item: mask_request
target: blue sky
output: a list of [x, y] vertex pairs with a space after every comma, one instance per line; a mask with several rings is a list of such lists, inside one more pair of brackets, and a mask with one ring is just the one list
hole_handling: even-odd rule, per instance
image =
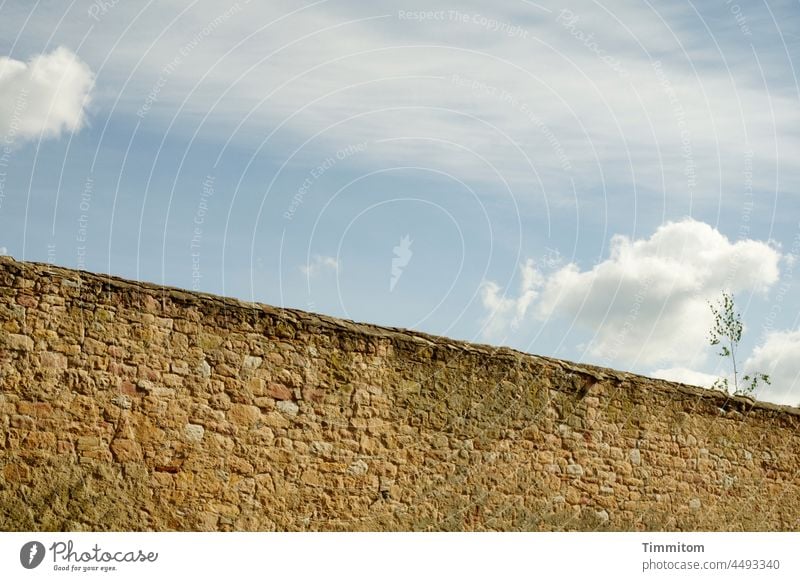
[[800, 250], [799, 89], [800, 5], [796, 2], [557, 3], [287, 2], [240, 2], [3, 2], [0, 9], [0, 155], [0, 248], [19, 259], [40, 261], [477, 341], [706, 385], [723, 371], [704, 337], [711, 321], [707, 303], [726, 289], [734, 291], [747, 328], [739, 357], [748, 369], [771, 372], [774, 384], [758, 397], [787, 404], [800, 402], [800, 337], [795, 260]]

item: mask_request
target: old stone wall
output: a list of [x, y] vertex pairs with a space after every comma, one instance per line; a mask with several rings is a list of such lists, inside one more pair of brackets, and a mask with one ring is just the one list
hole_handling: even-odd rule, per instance
[[798, 411], [653, 379], [495, 348], [161, 287], [0, 257], [0, 529], [9, 530], [793, 530], [800, 528], [800, 442]]

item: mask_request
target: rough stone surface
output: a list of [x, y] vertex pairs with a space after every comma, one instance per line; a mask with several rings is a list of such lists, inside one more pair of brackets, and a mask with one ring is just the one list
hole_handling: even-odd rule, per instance
[[800, 526], [800, 411], [615, 371], [400, 330], [347, 321], [0, 257], [0, 529], [9, 530], [797, 530]]

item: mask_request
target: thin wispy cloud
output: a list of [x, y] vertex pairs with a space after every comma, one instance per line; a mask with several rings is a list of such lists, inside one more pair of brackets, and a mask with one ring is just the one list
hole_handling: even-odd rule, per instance
[[[431, 8], [420, 2], [371, 4], [369, 11], [350, 3], [320, 3], [302, 8], [286, 1], [230, 7], [202, 1], [186, 13], [171, 5], [139, 14], [139, 8], [121, 3], [110, 9], [88, 41], [92, 56], [104, 55], [102, 80], [110, 88], [125, 83], [124, 93], [103, 92], [105, 103], [133, 115], [148, 104], [145, 128], [168, 120], [193, 132], [201, 118], [210, 131], [236, 131], [232, 138], [261, 140], [268, 128], [271, 142], [294, 145], [315, 134], [316, 149], [344, 139], [359, 141], [406, 137], [413, 139], [387, 141], [353, 160], [356, 164], [429, 162], [463, 177], [497, 183], [497, 171], [517, 186], [538, 184], [537, 174], [551, 197], [568, 199], [570, 179], [580, 184], [600, 182], [716, 201], [727, 186], [741, 186], [743, 157], [753, 152], [755, 186], [775, 187], [774, 164], [800, 155], [800, 137], [787, 129], [800, 120], [795, 96], [784, 87], [765, 87], [762, 60], [768, 63], [781, 47], [760, 48], [759, 60], [743, 45], [733, 16], [725, 31], [702, 45], [696, 41], [706, 35], [701, 16], [692, 28], [678, 9], [632, 5], [600, 7], [590, 2], [576, 2], [567, 12], [553, 5], [548, 11], [522, 4], [487, 7], [477, 2], [442, 10], [436, 18], [419, 18], [419, 11]], [[125, 44], [108, 53], [122, 29], [133, 42], [151, 28], [155, 19], [172, 23], [146, 51]], [[781, 164], [781, 186], [800, 185], [797, 172]], [[445, 147], [432, 136], [465, 146], [464, 151]], [[490, 164], [464, 163], [474, 151]], [[66, 26], [90, 25], [92, 18], [71, 19]], [[157, 87], [157, 102], [147, 101]]]

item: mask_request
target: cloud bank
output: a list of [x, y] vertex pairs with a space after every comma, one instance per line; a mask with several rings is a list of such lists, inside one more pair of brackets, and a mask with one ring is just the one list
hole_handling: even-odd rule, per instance
[[588, 344], [588, 354], [609, 362], [648, 365], [694, 366], [705, 360], [706, 334], [712, 321], [708, 301], [716, 299], [722, 290], [754, 292], [764, 292], [779, 279], [780, 252], [769, 244], [749, 239], [732, 242], [711, 225], [688, 218], [664, 224], [649, 238], [635, 240], [623, 235], [612, 236], [609, 258], [584, 271], [573, 262], [545, 276], [530, 261], [525, 265], [529, 272], [520, 295], [515, 298], [503, 295], [495, 283], [489, 282], [484, 285], [483, 302], [492, 319], [487, 329], [496, 334], [501, 324], [519, 322], [528, 311], [540, 321], [553, 317], [568, 318], [593, 334]]

